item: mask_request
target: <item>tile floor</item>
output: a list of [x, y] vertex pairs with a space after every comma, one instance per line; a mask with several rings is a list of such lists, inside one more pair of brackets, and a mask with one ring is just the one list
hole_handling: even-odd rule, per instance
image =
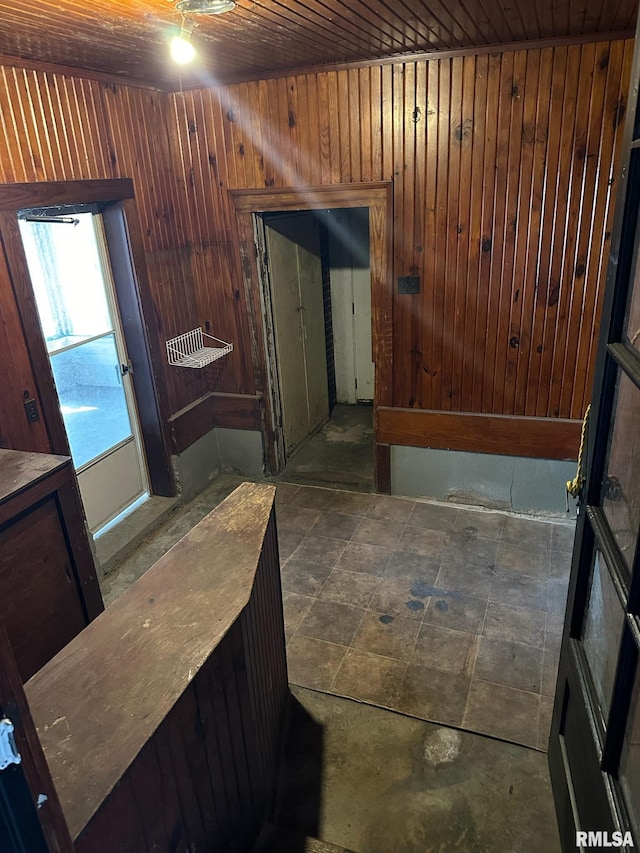
[[545, 750], [547, 746], [574, 531], [571, 525], [399, 498], [280, 483], [276, 494], [290, 682], [294, 684], [364, 701], [411, 715]]

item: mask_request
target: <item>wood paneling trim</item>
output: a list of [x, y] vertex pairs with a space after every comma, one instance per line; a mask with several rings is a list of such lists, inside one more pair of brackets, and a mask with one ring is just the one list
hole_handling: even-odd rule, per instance
[[35, 207], [52, 207], [68, 204], [87, 204], [122, 200], [134, 197], [133, 183], [129, 178], [106, 180], [75, 180], [60, 182], [56, 181], [6, 184], [0, 186], [0, 210], [13, 211]]
[[215, 427], [252, 430], [262, 430], [261, 397], [257, 395], [245, 395], [210, 392], [172, 416], [169, 421], [171, 429], [174, 453], [180, 454], [188, 447]]
[[294, 189], [253, 189], [229, 192], [235, 207], [241, 257], [241, 263], [249, 312], [254, 367], [258, 392], [263, 394], [265, 417], [265, 442], [267, 458], [273, 474], [278, 472], [275, 447], [276, 437], [273, 394], [269, 381], [258, 263], [254, 247], [253, 214], [268, 211], [303, 210], [362, 207], [369, 208], [369, 241], [371, 276], [372, 332], [372, 354], [376, 366], [375, 389], [375, 401], [377, 405], [391, 404], [392, 398], [393, 356], [392, 215], [393, 205], [392, 186], [390, 182], [353, 183], [336, 186], [319, 186]]
[[[0, 249], [4, 254], [4, 258], [0, 258], [0, 265], [6, 258], [6, 272], [10, 285], [4, 295], [5, 305], [3, 309], [13, 315], [16, 311], [20, 320], [20, 330], [14, 328], [11, 349], [16, 355], [26, 348], [26, 364], [22, 364], [24, 389], [19, 389], [23, 399], [14, 392], [11, 416], [13, 429], [21, 420], [25, 437], [20, 445], [12, 443], [11, 449], [30, 450], [36, 452], [50, 452], [64, 456], [70, 456], [70, 449], [56, 390], [50, 361], [41, 327], [26, 258], [20, 234], [16, 212], [0, 211]], [[25, 395], [35, 396], [39, 402], [40, 420], [27, 425], [20, 407]], [[4, 362], [7, 356], [3, 353], [0, 357]]]
[[570, 420], [444, 412], [383, 407], [378, 409], [378, 429], [377, 440], [389, 444], [547, 459], [572, 460], [577, 458], [581, 431], [581, 421]]
[[167, 420], [169, 413], [160, 367], [162, 357], [157, 336], [148, 334], [146, 318], [153, 316], [153, 303], [150, 290], [137, 208], [134, 199], [129, 199], [120, 204], [112, 205], [103, 212], [103, 221], [120, 316], [128, 354], [134, 367], [132, 376], [152, 494], [172, 497], [175, 492], [170, 460]]
[[391, 490], [391, 469], [390, 448], [389, 444], [375, 443], [375, 450], [374, 464], [375, 470], [375, 480], [376, 490], [381, 493], [390, 494]]
[[[22, 68], [41, 72], [91, 80], [112, 85], [122, 86], [125, 81], [117, 75], [85, 68], [76, 67], [33, 59], [28, 59], [2, 54], [0, 58], [0, 66]], [[141, 81], [131, 78], [127, 78], [126, 85], [134, 88], [163, 90], [162, 86], [153, 86], [150, 81]]]
[[389, 182], [353, 182], [348, 184], [323, 186], [307, 186], [296, 188], [285, 188], [273, 190], [261, 188], [241, 190], [230, 190], [236, 212], [241, 213], [263, 212], [270, 211], [324, 209], [334, 207], [367, 207], [374, 203], [386, 204], [390, 186]]

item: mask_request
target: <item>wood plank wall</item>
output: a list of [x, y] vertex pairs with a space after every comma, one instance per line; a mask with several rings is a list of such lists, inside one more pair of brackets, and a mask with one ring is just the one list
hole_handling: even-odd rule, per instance
[[394, 295], [393, 406], [436, 410], [569, 418], [581, 418], [591, 384], [591, 356], [599, 315], [611, 217], [612, 179], [632, 53], [630, 41], [509, 52], [305, 75], [174, 95], [177, 131], [200, 211], [206, 211], [210, 229], [217, 228], [210, 190], [212, 179], [232, 188], [298, 186], [385, 180], [394, 181], [394, 275], [420, 275], [420, 295]]
[[[133, 179], [154, 303], [145, 307], [150, 333], [156, 336], [164, 349], [164, 341], [197, 325], [209, 323], [214, 334], [235, 343], [234, 352], [219, 369], [194, 376], [164, 365], [161, 371], [167, 386], [167, 411], [162, 413], [166, 419], [211, 389], [236, 393], [253, 393], [254, 385], [249, 350], [243, 343], [248, 331], [243, 301], [229, 284], [229, 270], [235, 262], [223, 227], [205, 239], [196, 222], [205, 222], [204, 212], [193, 211], [189, 176], [183, 184], [182, 160], [168, 130], [172, 115], [166, 93], [17, 68], [0, 67], [0, 183], [129, 177]], [[6, 286], [0, 292], [0, 305], [10, 304], [11, 296]], [[220, 280], [226, 280], [227, 287], [217, 286]]]
[[132, 176], [142, 222], [153, 296], [147, 313], [152, 333], [164, 339], [201, 323], [236, 347], [224, 364], [193, 376], [165, 367], [169, 417], [213, 390], [249, 396], [256, 392], [234, 217], [227, 189], [321, 186], [362, 181], [394, 181], [394, 275], [420, 275], [419, 295], [394, 295], [393, 405], [407, 409], [580, 419], [588, 399], [607, 254], [616, 161], [626, 103], [632, 46], [631, 40], [544, 48], [310, 74], [167, 94], [7, 67], [0, 75], [0, 181], [15, 181]]

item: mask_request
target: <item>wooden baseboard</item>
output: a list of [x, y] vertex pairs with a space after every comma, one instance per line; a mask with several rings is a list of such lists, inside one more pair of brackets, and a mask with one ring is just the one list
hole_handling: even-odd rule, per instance
[[410, 446], [546, 459], [575, 460], [578, 453], [582, 421], [573, 420], [467, 413], [442, 412], [401, 408], [379, 407], [377, 411], [377, 428], [376, 441], [382, 444]]
[[174, 453], [179, 454], [215, 427], [254, 430], [262, 430], [261, 399], [258, 395], [245, 395], [210, 392], [175, 414], [169, 419]]

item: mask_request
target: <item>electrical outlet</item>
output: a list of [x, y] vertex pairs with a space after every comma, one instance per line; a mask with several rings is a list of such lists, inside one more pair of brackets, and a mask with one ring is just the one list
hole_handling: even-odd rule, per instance
[[32, 423], [39, 420], [40, 418], [37, 402], [34, 398], [30, 398], [24, 401], [24, 406], [26, 414], [27, 420], [30, 423]]

